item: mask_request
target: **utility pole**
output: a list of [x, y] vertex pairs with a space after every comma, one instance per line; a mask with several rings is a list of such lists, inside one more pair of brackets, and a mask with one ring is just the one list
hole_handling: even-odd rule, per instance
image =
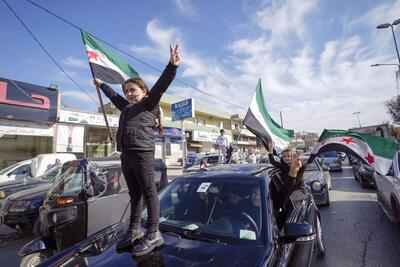
[[362, 112], [360, 111], [356, 112], [353, 112], [354, 115], [357, 115], [359, 125], [360, 129], [362, 126], [360, 120], [359, 114]]

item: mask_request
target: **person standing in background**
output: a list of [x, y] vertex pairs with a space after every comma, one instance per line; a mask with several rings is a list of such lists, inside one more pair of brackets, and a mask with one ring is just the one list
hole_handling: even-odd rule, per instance
[[226, 159], [226, 154], [227, 148], [229, 144], [228, 145], [228, 140], [224, 134], [225, 133], [223, 129], [221, 129], [220, 132], [220, 134], [217, 139], [216, 142], [218, 146], [219, 154], [219, 163], [225, 163]]

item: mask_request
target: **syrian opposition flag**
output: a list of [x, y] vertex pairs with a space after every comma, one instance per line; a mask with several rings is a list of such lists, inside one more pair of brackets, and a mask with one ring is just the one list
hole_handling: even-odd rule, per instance
[[342, 130], [329, 130], [325, 129], [321, 135], [316, 146], [313, 150], [309, 159], [308, 162], [312, 162], [316, 156], [324, 152], [331, 151], [337, 151], [349, 153], [373, 167], [378, 172], [381, 174], [386, 175], [396, 153], [400, 148], [400, 144], [392, 139], [366, 134]]
[[243, 123], [252, 133], [262, 140], [263, 144], [267, 147], [268, 142], [273, 142], [275, 147], [282, 150], [286, 148], [291, 142], [294, 135], [294, 131], [282, 128], [279, 124], [274, 121], [269, 114], [265, 103], [260, 79], [257, 84], [256, 91], [254, 95], [250, 106], [247, 112]]
[[87, 33], [81, 30], [82, 37], [86, 50], [89, 61], [90, 66], [94, 77], [111, 84], [123, 84], [126, 80], [130, 78], [139, 77], [138, 73], [128, 64], [116, 55], [97, 42]]

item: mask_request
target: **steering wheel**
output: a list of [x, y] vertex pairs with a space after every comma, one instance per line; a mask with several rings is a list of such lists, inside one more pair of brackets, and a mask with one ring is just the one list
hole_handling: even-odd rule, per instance
[[231, 209], [224, 212], [222, 216], [226, 216], [230, 215], [235, 217], [239, 217], [245, 219], [255, 231], [257, 236], [258, 236], [259, 231], [258, 227], [256, 223], [251, 216], [247, 213], [243, 211], [239, 211]]

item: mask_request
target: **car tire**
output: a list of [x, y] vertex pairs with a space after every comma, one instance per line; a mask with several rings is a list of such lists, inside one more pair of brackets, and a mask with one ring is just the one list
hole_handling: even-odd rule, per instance
[[319, 216], [316, 216], [316, 221], [315, 225], [316, 229], [316, 242], [318, 250], [317, 255], [318, 258], [323, 258], [325, 255], [325, 247], [323, 234], [321, 225]]
[[359, 180], [360, 182], [361, 187], [363, 188], [367, 188], [367, 184], [363, 178], [363, 176], [361, 176]]
[[398, 225], [400, 228], [400, 209], [399, 202], [394, 199], [392, 199], [392, 209]]
[[327, 199], [325, 205], [325, 206], [329, 207], [330, 205], [329, 191], [327, 194]]
[[26, 255], [27, 256], [22, 257], [20, 265], [20, 267], [32, 267], [36, 266], [40, 264], [52, 256], [52, 252], [50, 251], [40, 251], [42, 252], [38, 252]]
[[42, 236], [40, 224], [40, 218], [38, 217], [34, 222], [32, 226], [32, 232], [35, 237], [39, 237]]

